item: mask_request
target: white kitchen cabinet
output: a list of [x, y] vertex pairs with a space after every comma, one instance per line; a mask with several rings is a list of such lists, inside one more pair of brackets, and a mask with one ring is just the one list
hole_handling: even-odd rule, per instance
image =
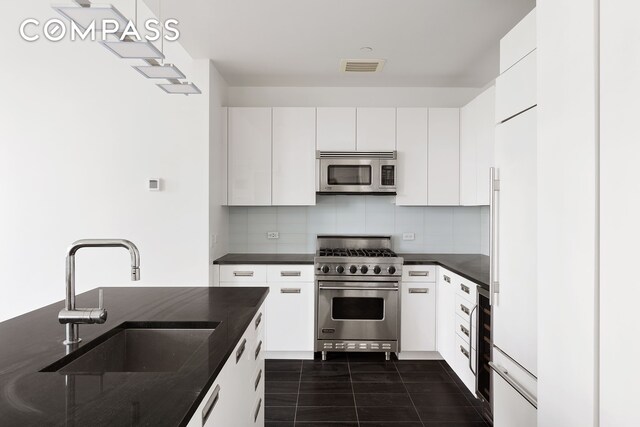
[[396, 150], [396, 108], [357, 108], [357, 116], [356, 147], [357, 151], [369, 152], [378, 151], [392, 151]]
[[272, 204], [277, 206], [296, 205], [315, 205], [316, 197], [315, 191], [316, 185], [315, 163], [316, 159], [316, 108], [273, 108], [273, 158]]
[[[531, 427], [537, 427], [537, 413], [535, 397], [537, 393], [536, 378], [495, 348], [492, 356], [493, 360], [492, 377], [494, 403], [493, 408], [493, 419], [495, 427], [510, 427], [514, 426]], [[528, 396], [532, 401], [527, 400], [524, 396]]]
[[504, 72], [515, 64], [535, 49], [537, 44], [536, 19], [536, 10], [535, 8], [500, 40], [500, 73]]
[[270, 358], [284, 352], [297, 353], [305, 352], [312, 354], [314, 350], [314, 291], [314, 282], [287, 282], [285, 283], [269, 283], [270, 292], [267, 301], [267, 310], [270, 314], [267, 329], [267, 345], [266, 349]]
[[263, 284], [267, 282], [267, 265], [240, 265], [230, 264], [228, 265], [221, 265], [219, 270], [220, 272], [220, 284], [231, 283], [261, 283]]
[[356, 108], [317, 108], [317, 134], [317, 150], [324, 151], [356, 151]]
[[396, 137], [397, 161], [397, 188], [396, 205], [411, 206], [426, 206], [428, 202], [427, 196], [428, 166], [428, 110], [424, 108], [397, 108]]
[[493, 164], [495, 132], [495, 87], [491, 86], [460, 110], [460, 206], [489, 205], [489, 171]]
[[272, 108], [229, 108], [228, 129], [228, 204], [232, 206], [247, 205], [271, 205], [271, 199], [272, 163], [271, 158], [272, 142]]
[[512, 67], [500, 75], [496, 80], [496, 106], [495, 110], [496, 116], [496, 123], [501, 123], [514, 116], [537, 104], [537, 86], [536, 82], [537, 68], [537, 52], [534, 50]]
[[460, 150], [459, 130], [460, 124], [460, 110], [456, 108], [429, 108], [428, 143], [428, 204], [432, 206], [458, 206], [460, 201], [459, 192], [459, 185], [460, 181], [459, 170], [460, 164], [459, 160]]
[[436, 286], [435, 282], [428, 283], [420, 282], [401, 282], [401, 324], [400, 355], [408, 353], [414, 353], [414, 358], [418, 358], [417, 354], [436, 351]]
[[471, 369], [472, 366], [475, 371], [476, 361], [476, 350], [458, 334], [455, 335], [455, 353], [454, 362], [452, 368], [456, 374], [471, 393], [475, 396], [475, 383], [476, 379], [474, 373]]
[[456, 275], [441, 267], [438, 267], [438, 275], [436, 297], [437, 305], [436, 309], [437, 323], [437, 349], [442, 357], [452, 368], [455, 364], [455, 340], [456, 335], [455, 331], [456, 323], [454, 307], [455, 305], [455, 294], [454, 285], [456, 281]]

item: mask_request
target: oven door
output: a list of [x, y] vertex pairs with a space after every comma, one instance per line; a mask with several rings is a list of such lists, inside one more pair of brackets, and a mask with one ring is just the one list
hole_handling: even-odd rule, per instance
[[398, 340], [398, 282], [346, 282], [318, 281], [318, 312], [317, 335], [318, 339], [341, 340]]
[[320, 159], [320, 181], [319, 192], [342, 193], [373, 192], [379, 191], [380, 172], [379, 161], [375, 159]]

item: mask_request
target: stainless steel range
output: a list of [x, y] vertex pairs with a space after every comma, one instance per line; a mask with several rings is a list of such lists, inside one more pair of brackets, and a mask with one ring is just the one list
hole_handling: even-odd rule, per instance
[[399, 285], [402, 272], [403, 259], [397, 256], [391, 249], [391, 236], [318, 236], [316, 255], [314, 259], [316, 284], [316, 342], [315, 351], [321, 351], [325, 361], [327, 352], [384, 352], [388, 360], [391, 353], [398, 351], [399, 321]]

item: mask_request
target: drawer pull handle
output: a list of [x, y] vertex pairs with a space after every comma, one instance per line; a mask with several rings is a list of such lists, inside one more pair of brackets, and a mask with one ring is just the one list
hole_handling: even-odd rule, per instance
[[420, 276], [424, 277], [429, 276], [429, 271], [409, 271], [409, 276]]
[[244, 338], [240, 346], [236, 352], [236, 362], [237, 364], [240, 360], [244, 352], [246, 345], [247, 340], [245, 339]]
[[263, 343], [262, 340], [258, 343], [258, 345], [255, 351], [255, 355], [254, 359], [257, 360], [260, 353], [261, 349]]
[[443, 275], [443, 278], [445, 282], [450, 283], [451, 283], [451, 278], [449, 276], [445, 275]]
[[253, 271], [234, 271], [233, 273], [235, 277], [253, 277], [254, 273]]
[[429, 293], [429, 289], [427, 288], [409, 288], [409, 293], [412, 294], [425, 294]]
[[462, 304], [460, 304], [460, 307], [461, 311], [468, 315], [470, 314], [470, 310]]
[[462, 333], [468, 337], [470, 337], [470, 333], [469, 330], [462, 325], [458, 325], [460, 326], [460, 331], [461, 329]]
[[291, 294], [295, 293], [296, 294], [300, 294], [301, 292], [301, 288], [281, 288], [281, 293], [287, 294]]
[[261, 380], [262, 374], [262, 370], [261, 368], [257, 375], [254, 385], [254, 390], [257, 391], [259, 385]]
[[300, 277], [301, 275], [301, 271], [281, 271], [281, 277]]
[[462, 346], [460, 346], [460, 351], [465, 357], [469, 359], [469, 352]]
[[220, 389], [221, 389], [220, 385], [216, 385], [216, 386], [212, 394], [209, 398], [202, 411], [202, 421], [203, 425], [204, 425], [212, 412], [215, 406], [219, 400]]
[[256, 409], [254, 413], [254, 423], [257, 422], [258, 417], [261, 407], [262, 403], [262, 399], [261, 398], [258, 402]]
[[462, 291], [468, 294], [470, 294], [470, 289], [469, 287], [462, 284], [460, 284], [460, 287]]
[[257, 329], [261, 323], [263, 315], [262, 312], [260, 312], [257, 317], [255, 321], [255, 329]]

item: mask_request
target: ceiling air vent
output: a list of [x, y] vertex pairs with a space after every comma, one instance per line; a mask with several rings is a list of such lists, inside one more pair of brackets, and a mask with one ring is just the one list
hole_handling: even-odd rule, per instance
[[386, 60], [378, 59], [345, 59], [341, 61], [341, 71], [346, 72], [366, 73], [373, 72], [380, 72], [384, 66]]

